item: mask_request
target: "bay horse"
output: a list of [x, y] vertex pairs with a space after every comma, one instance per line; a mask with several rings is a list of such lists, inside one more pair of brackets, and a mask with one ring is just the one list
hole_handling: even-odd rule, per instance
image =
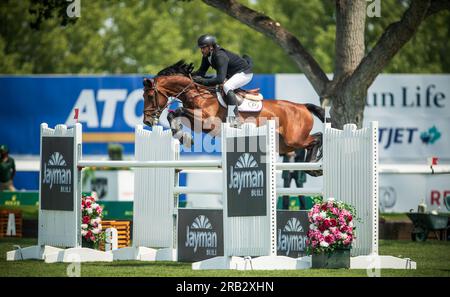
[[[176, 119], [183, 118], [188, 120], [191, 127], [202, 127], [203, 132], [210, 133], [214, 136], [220, 134], [220, 124], [226, 121], [227, 109], [221, 106], [217, 99], [215, 87], [208, 87], [195, 83], [192, 79], [193, 64], [187, 64], [182, 60], [162, 70], [152, 79], [144, 78], [143, 82], [144, 88], [144, 116], [143, 123], [151, 127], [157, 123], [162, 112], [174, 99], [182, 102], [183, 106], [168, 114], [168, 118], [174, 137], [179, 138], [181, 143], [187, 143], [185, 138], [190, 137], [190, 133], [181, 133], [182, 125]], [[265, 121], [273, 119], [277, 121], [278, 145], [280, 155], [302, 147], [307, 150], [305, 162], [316, 162], [322, 158], [322, 133], [317, 133], [310, 135], [314, 121], [313, 114], [323, 122], [325, 115], [324, 109], [313, 104], [303, 104], [295, 103], [285, 100], [263, 100], [262, 109], [258, 112], [240, 112], [239, 117], [242, 122], [254, 122], [257, 126], [264, 125]], [[307, 171], [308, 174], [315, 176], [322, 175], [321, 171]], [[180, 140], [180, 134], [184, 136]]]

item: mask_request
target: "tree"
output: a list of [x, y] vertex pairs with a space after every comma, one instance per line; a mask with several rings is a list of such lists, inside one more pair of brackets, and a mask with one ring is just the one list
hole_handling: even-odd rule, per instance
[[366, 1], [344, 0], [335, 0], [336, 29], [333, 80], [329, 80], [324, 71], [298, 38], [280, 23], [267, 15], [242, 4], [235, 0], [201, 0], [205, 3], [225, 13], [270, 38], [284, 50], [306, 76], [319, 96], [323, 105], [331, 105], [332, 124], [340, 129], [345, 123], [352, 122], [362, 126], [366, 95], [368, 89], [376, 77], [389, 63], [397, 53], [416, 33], [423, 21], [441, 11], [450, 9], [450, 0], [412, 0], [409, 4], [405, 1], [400, 1], [400, 4], [407, 4], [401, 19], [390, 24], [366, 54], [365, 35], [367, 6]]

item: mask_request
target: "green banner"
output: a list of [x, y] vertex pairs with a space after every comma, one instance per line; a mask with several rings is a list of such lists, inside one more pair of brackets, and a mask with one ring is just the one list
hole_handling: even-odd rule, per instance
[[[24, 218], [29, 219], [38, 219], [39, 199], [39, 192], [35, 191], [28, 191], [12, 192], [6, 191], [4, 192], [0, 192], [0, 208], [17, 209], [21, 209], [23, 212]], [[133, 201], [99, 201], [99, 203], [103, 209], [104, 219], [107, 220], [128, 220], [132, 221], [133, 217]]]

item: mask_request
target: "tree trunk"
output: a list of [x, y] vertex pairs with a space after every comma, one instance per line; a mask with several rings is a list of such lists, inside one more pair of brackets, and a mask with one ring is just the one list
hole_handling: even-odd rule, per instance
[[364, 104], [366, 97], [367, 89], [363, 89], [344, 83], [353, 73], [360, 63], [364, 56], [365, 51], [364, 38], [366, 11], [366, 1], [342, 0], [336, 0], [336, 37], [335, 46], [336, 50], [335, 59], [335, 69], [332, 85], [333, 89], [327, 98], [331, 101], [331, 109], [332, 125], [337, 128], [341, 128], [346, 123], [355, 123], [358, 127], [362, 126], [364, 108]]
[[[330, 114], [332, 123], [332, 127], [341, 129], [345, 124], [352, 123], [356, 124], [361, 129], [363, 122], [363, 116], [367, 92], [367, 90], [352, 89], [347, 87], [339, 90], [334, 94], [330, 97], [331, 101], [331, 107]], [[350, 101], [354, 104], [349, 104]]]

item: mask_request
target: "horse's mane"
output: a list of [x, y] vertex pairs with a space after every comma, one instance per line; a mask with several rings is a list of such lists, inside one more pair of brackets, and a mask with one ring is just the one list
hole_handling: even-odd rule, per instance
[[180, 75], [188, 76], [192, 73], [193, 69], [194, 68], [193, 63], [188, 64], [183, 60], [181, 60], [176, 63], [163, 69], [157, 73], [157, 76], [163, 76]]

